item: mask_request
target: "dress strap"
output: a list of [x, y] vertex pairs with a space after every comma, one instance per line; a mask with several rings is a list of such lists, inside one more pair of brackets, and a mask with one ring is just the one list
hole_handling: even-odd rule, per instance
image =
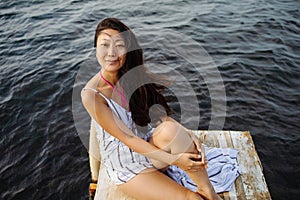
[[99, 91], [93, 88], [89, 87], [85, 87], [81, 90], [91, 90], [97, 93], [102, 96], [105, 100], [107, 100], [109, 99], [105, 96]]

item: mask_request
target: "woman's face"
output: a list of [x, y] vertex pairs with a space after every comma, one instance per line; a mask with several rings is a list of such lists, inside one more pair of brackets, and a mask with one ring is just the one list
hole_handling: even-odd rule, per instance
[[96, 54], [97, 60], [104, 70], [112, 72], [116, 72], [124, 65], [126, 57], [126, 47], [125, 42], [121, 35], [119, 31], [112, 29], [104, 29], [99, 35], [97, 39]]

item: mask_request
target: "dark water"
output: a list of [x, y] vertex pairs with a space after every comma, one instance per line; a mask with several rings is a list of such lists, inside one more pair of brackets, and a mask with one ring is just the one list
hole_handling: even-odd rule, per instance
[[[0, 154], [0, 199], [87, 199], [90, 177], [87, 151], [80, 135], [81, 130], [75, 128], [73, 113], [81, 109], [76, 107], [72, 109], [72, 93], [78, 71], [85, 67], [94, 67], [93, 35], [96, 24], [105, 17], [118, 17], [131, 27], [137, 29], [157, 29], [161, 35], [167, 30], [173, 30], [190, 37], [204, 48], [213, 59], [222, 77], [226, 92], [227, 109], [225, 119], [224, 130], [250, 130], [264, 168], [265, 177], [273, 199], [297, 199], [300, 194], [299, 144], [300, 136], [300, 60], [300, 2], [291, 0], [199, 1], [149, 1], [131, 1], [126, 3], [122, 1], [101, 2], [103, 1], [20, 1], [0, 1], [0, 112], [1, 119]], [[145, 49], [145, 56], [147, 61], [163, 62], [186, 76], [190, 81], [199, 99], [200, 117], [199, 129], [208, 129], [212, 111], [207, 82], [193, 69], [171, 56], [161, 54], [155, 47], [155, 39], [137, 31], [143, 45], [150, 44], [154, 47]], [[178, 105], [174, 102], [173, 107], [178, 110]], [[211, 79], [211, 83], [217, 80]]]

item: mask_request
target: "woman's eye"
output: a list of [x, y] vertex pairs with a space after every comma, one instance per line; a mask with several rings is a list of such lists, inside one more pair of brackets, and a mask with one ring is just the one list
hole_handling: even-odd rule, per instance
[[116, 47], [120, 48], [124, 48], [126, 46], [123, 44], [117, 44]]
[[108, 44], [106, 43], [101, 43], [100, 46], [103, 47], [108, 47]]

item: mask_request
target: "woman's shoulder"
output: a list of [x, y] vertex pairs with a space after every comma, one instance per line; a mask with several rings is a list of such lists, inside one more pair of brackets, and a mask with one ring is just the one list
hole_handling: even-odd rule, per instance
[[84, 99], [88, 101], [97, 100], [95, 97], [98, 97], [103, 100], [104, 103], [105, 101], [105, 96], [102, 94], [101, 89], [100, 90], [97, 86], [99, 81], [99, 78], [97, 74], [95, 74], [86, 84], [83, 88], [81, 92], [81, 96], [83, 100]]
[[81, 93], [81, 99], [84, 106], [87, 107], [95, 108], [102, 105], [108, 106], [108, 104], [106, 98], [99, 90], [94, 87], [91, 87], [91, 86], [87, 84], [82, 90]]
[[106, 102], [106, 100], [107, 96], [106, 98], [105, 96], [98, 88], [92, 87], [88, 85], [86, 85], [83, 89], [82, 87], [81, 93], [81, 97], [87, 100], [93, 100], [93, 101], [101, 99], [104, 101], [102, 102]]

